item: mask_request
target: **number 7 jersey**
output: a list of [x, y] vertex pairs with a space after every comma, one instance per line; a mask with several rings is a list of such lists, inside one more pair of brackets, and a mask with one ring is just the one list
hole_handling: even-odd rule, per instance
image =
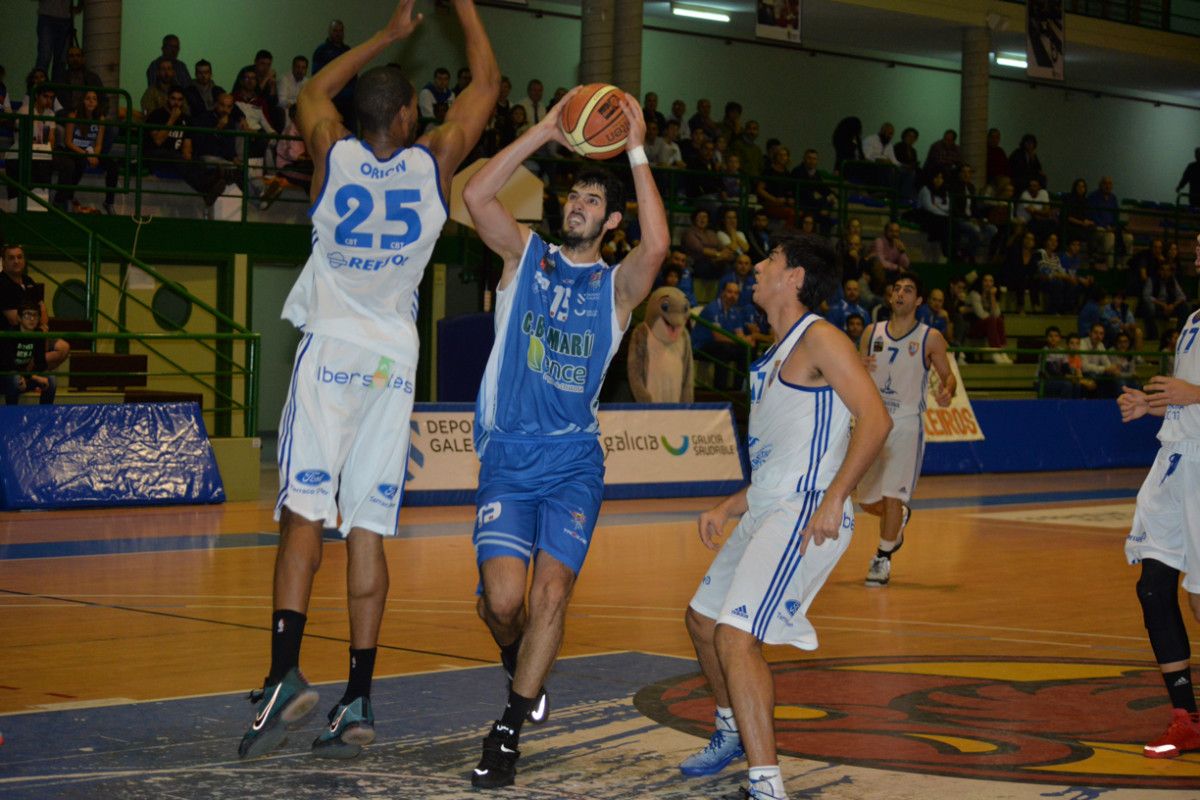
[[419, 348], [416, 324], [419, 285], [449, 211], [442, 196], [437, 162], [427, 147], [415, 146], [400, 150], [384, 161], [376, 157], [365, 142], [351, 136], [337, 141], [328, 151], [324, 187], [309, 211], [313, 224], [312, 252], [285, 303], [282, 316], [305, 331], [348, 341], [407, 364], [416, 364]]

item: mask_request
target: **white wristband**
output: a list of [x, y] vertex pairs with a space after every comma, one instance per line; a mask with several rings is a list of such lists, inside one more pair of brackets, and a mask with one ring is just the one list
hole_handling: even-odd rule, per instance
[[631, 167], [648, 164], [648, 159], [645, 152], [644, 147], [639, 145], [628, 151], [628, 156]]

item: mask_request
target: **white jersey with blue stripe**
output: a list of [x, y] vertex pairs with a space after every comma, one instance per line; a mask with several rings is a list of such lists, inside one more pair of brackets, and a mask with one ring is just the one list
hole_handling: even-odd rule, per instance
[[822, 321], [818, 314], [808, 313], [793, 325], [789, 333], [751, 366], [751, 404], [748, 448], [752, 474], [747, 496], [749, 511], [753, 515], [794, 494], [825, 491], [841, 466], [849, 443], [851, 415], [846, 405], [830, 386], [810, 387], [788, 383], [780, 374], [783, 365], [803, 336], [813, 324]]
[[476, 402], [476, 450], [482, 454], [491, 435], [543, 436], [598, 435], [599, 426], [596, 414], [605, 372], [620, 343], [626, 322], [618, 319], [614, 291], [614, 277], [620, 266], [610, 267], [601, 261], [577, 265], [564, 257], [559, 248], [531, 233], [512, 282], [497, 294], [495, 318], [496, 336]]
[[875, 357], [875, 366], [871, 373], [889, 414], [895, 419], [918, 415], [924, 412], [926, 404], [929, 368], [926, 356], [926, 342], [931, 329], [927, 324], [917, 322], [906, 334], [894, 339], [889, 331], [887, 322], [876, 322], [864, 335], [868, 336], [868, 352]]
[[[1168, 405], [1158, 437], [1162, 443], [1190, 443], [1197, 448], [1196, 456], [1200, 456], [1200, 404]], [[1200, 310], [1189, 317], [1182, 330], [1176, 346], [1173, 377], [1200, 387]]]
[[282, 316], [305, 331], [344, 340], [412, 365], [416, 363], [419, 346], [416, 324], [419, 284], [448, 214], [441, 190], [437, 161], [429, 150], [421, 145], [399, 150], [387, 159], [378, 159], [364, 141], [348, 136], [335, 143], [328, 152], [324, 187], [309, 212], [313, 223], [312, 253], [285, 303]]

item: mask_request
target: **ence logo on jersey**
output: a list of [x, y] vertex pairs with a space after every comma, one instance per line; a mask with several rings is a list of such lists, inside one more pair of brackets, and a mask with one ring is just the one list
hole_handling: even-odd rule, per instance
[[521, 329], [529, 338], [526, 366], [532, 371], [541, 373], [546, 382], [561, 390], [576, 393], [582, 392], [588, 378], [588, 367], [582, 363], [578, 365], [562, 362], [548, 356], [546, 351], [567, 356], [582, 358], [590, 357], [594, 344], [594, 334], [589, 331], [582, 333], [571, 333], [549, 326], [545, 317], [539, 314], [535, 320], [531, 310], [522, 319]]

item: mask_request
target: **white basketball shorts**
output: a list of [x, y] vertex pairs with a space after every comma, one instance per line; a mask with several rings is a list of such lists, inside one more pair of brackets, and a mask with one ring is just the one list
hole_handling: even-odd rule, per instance
[[1190, 593], [1200, 593], [1200, 456], [1193, 447], [1175, 446], [1166, 442], [1160, 449], [1152, 466], [1138, 493], [1133, 523], [1125, 545], [1126, 557], [1131, 565], [1146, 559], [1154, 559], [1185, 573], [1183, 587]]
[[278, 457], [280, 488], [274, 515], [277, 521], [284, 506], [302, 517], [336, 527], [344, 537], [354, 528], [362, 528], [388, 537], [396, 533], [409, 450], [410, 422], [414, 399], [415, 365], [405, 365], [346, 341], [306, 333], [297, 349], [289, 391], [279, 429]]
[[854, 527], [853, 505], [848, 499], [844, 505], [842, 525], [837, 540], [826, 539], [820, 546], [811, 544], [800, 556], [801, 534], [823, 496], [823, 491], [794, 494], [757, 516], [745, 515], [718, 553], [690, 603], [692, 609], [703, 616], [747, 632], [766, 644], [785, 644], [806, 650], [817, 649], [817, 633], [805, 616], [817, 593], [850, 543]]
[[860, 503], [874, 503], [885, 497], [896, 498], [906, 503], [911, 499], [920, 474], [924, 452], [924, 439], [923, 420], [921, 414], [895, 419], [893, 427], [881, 451], [861, 480], [858, 487], [858, 499]]

